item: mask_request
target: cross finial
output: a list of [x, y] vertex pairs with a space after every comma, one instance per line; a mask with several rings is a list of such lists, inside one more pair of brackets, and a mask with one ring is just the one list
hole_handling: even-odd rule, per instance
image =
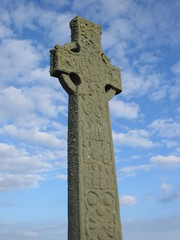
[[81, 50], [86, 50], [91, 49], [90, 47], [92, 46], [92, 50], [93, 49], [99, 52], [100, 50], [102, 53], [101, 40], [101, 26], [97, 24], [91, 22], [81, 17], [78, 16], [73, 19], [72, 19], [70, 23], [71, 33], [71, 40], [80, 46]]

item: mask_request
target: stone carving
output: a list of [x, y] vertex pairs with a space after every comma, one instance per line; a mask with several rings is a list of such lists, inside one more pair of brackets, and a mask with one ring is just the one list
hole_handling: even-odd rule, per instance
[[111, 127], [108, 101], [122, 90], [121, 83], [120, 70], [112, 65], [107, 57], [103, 52], [101, 45], [101, 26], [88, 21], [80, 17], [76, 17], [70, 22], [72, 43], [66, 44], [63, 46], [56, 45], [54, 49], [50, 51], [51, 55], [50, 71], [50, 75], [58, 78], [62, 86], [69, 95], [68, 132], [68, 240], [122, 240], [120, 217], [115, 164], [113, 148]]

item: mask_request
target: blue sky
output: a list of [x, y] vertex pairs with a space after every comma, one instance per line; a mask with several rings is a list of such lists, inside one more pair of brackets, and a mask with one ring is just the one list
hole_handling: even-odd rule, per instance
[[62, 45], [70, 41], [69, 21], [77, 15], [102, 25], [102, 45], [104, 51], [114, 65], [120, 67], [122, 76], [123, 92], [110, 101], [111, 117], [116, 163], [122, 225], [124, 240], [151, 240], [168, 239], [179, 240], [180, 228], [180, 104], [180, 1], [176, 0], [169, 1], [141, 0], [81, 0], [70, 1], [60, 0], [22, 1], [1, 0], [0, 7], [0, 105], [0, 236], [4, 240], [46, 239], [50, 240], [67, 239], [67, 138], [67, 122], [68, 96], [59, 84], [58, 80], [49, 76], [49, 49], [58, 43]]

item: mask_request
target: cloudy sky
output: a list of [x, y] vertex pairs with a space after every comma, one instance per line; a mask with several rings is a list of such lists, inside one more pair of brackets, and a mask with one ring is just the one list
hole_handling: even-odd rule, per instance
[[63, 240], [67, 239], [67, 138], [67, 122], [68, 96], [59, 84], [58, 80], [49, 76], [49, 49], [58, 43], [62, 45], [70, 41], [69, 21], [77, 15], [102, 25], [102, 44], [104, 51], [114, 65], [120, 67], [122, 76], [123, 92], [110, 101], [111, 118], [118, 180], [122, 224], [124, 240], [160, 240], [179, 240], [180, 230], [180, 84], [180, 0], [167, 1], [143, 0], [50, 0], [25, 1], [1, 0], [0, 7], [0, 151], [0, 238], [4, 240], [23, 240], [27, 239], [40, 240]]

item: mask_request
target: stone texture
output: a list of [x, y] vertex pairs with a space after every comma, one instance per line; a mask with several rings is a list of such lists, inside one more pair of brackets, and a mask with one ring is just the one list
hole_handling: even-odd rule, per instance
[[58, 78], [62, 86], [69, 95], [68, 130], [68, 240], [122, 240], [117, 183], [110, 118], [108, 101], [116, 94], [120, 93], [122, 89], [121, 84], [120, 70], [112, 65], [107, 57], [103, 52], [101, 46], [101, 26], [88, 21], [80, 17], [76, 17], [70, 22], [72, 43], [66, 44], [63, 46], [56, 45], [54, 49], [50, 51], [51, 55], [50, 75]]

